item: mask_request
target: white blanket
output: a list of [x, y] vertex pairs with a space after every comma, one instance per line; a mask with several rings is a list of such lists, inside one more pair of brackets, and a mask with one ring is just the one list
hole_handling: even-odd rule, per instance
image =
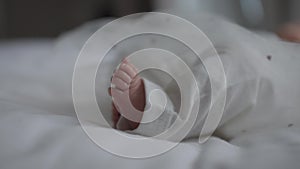
[[[227, 142], [218, 138], [213, 137], [201, 146], [196, 140], [188, 140], [180, 144], [172, 150], [157, 157], [140, 160], [128, 159], [115, 156], [103, 150], [97, 146], [85, 135], [78, 122], [73, 108], [71, 96], [71, 81], [73, 68], [76, 57], [86, 39], [96, 30], [100, 27], [101, 23], [97, 20], [95, 23], [84, 26], [55, 40], [45, 40], [23, 41], [5, 43], [1, 41], [0, 48], [0, 137], [0, 168], [6, 169], [25, 168], [110, 168], [168, 168], [172, 169], [191, 168], [257, 168], [284, 169], [300, 168], [300, 130], [294, 126], [280, 130], [273, 130], [242, 134]], [[290, 46], [290, 48], [299, 47], [294, 44], [281, 44]], [[109, 98], [102, 98], [105, 103], [110, 103]], [[298, 64], [290, 61], [283, 64]]]

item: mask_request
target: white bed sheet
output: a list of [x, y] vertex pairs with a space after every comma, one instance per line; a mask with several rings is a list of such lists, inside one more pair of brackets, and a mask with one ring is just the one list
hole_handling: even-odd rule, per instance
[[65, 35], [56, 40], [26, 40], [0, 43], [0, 169], [11, 169], [22, 168], [26, 169], [39, 168], [73, 168], [120, 168], [124, 169], [141, 168], [168, 168], [172, 169], [193, 168], [254, 168], [287, 169], [300, 168], [300, 142], [299, 129], [284, 131], [272, 131], [243, 135], [229, 142], [213, 137], [205, 144], [199, 145], [196, 140], [189, 140], [182, 143], [169, 152], [153, 158], [143, 159], [126, 159], [111, 154], [101, 149], [90, 140], [80, 127], [73, 108], [71, 96], [71, 76], [76, 57], [85, 39], [98, 27], [94, 25]]

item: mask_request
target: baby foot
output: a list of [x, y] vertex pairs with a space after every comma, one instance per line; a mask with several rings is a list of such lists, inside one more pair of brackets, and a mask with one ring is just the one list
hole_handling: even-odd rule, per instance
[[[112, 113], [112, 117], [113, 123], [115, 128], [122, 130], [133, 130], [137, 128], [142, 118], [145, 105], [145, 92], [143, 80], [138, 76], [138, 72], [134, 65], [130, 64], [127, 59], [124, 59], [120, 65], [118, 69], [117, 68], [113, 75], [112, 80], [113, 87], [109, 89], [109, 94], [113, 97]], [[120, 123], [122, 125], [116, 125]]]

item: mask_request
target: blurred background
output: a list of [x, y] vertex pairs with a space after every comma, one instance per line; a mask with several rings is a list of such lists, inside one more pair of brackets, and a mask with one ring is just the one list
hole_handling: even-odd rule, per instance
[[28, 38], [29, 37], [55, 37], [64, 32], [82, 24], [87, 21], [104, 17], [118, 17], [138, 12], [157, 11], [168, 9], [193, 12], [204, 11], [219, 15], [227, 18], [241, 25], [254, 29], [273, 31], [277, 29], [282, 24], [291, 21], [296, 21], [300, 20], [300, 0], [24, 0], [0, 0], [0, 39]]

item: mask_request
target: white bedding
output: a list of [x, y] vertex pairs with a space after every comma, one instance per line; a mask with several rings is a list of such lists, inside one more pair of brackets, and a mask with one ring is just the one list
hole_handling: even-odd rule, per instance
[[55, 40], [26, 40], [0, 43], [0, 169], [11, 169], [22, 168], [26, 169], [39, 168], [120, 168], [124, 169], [139, 168], [168, 168], [172, 169], [193, 168], [257, 168], [284, 169], [300, 168], [300, 140], [299, 127], [287, 130], [269, 131], [258, 133], [248, 133], [227, 142], [218, 138], [213, 137], [203, 145], [198, 144], [196, 140], [189, 140], [182, 143], [169, 152], [153, 158], [143, 159], [128, 159], [115, 156], [101, 149], [90, 140], [80, 127], [74, 111], [71, 96], [71, 81], [73, 68], [76, 57], [84, 42], [101, 24], [97, 22], [91, 26], [85, 26], [73, 32], [66, 34]]

